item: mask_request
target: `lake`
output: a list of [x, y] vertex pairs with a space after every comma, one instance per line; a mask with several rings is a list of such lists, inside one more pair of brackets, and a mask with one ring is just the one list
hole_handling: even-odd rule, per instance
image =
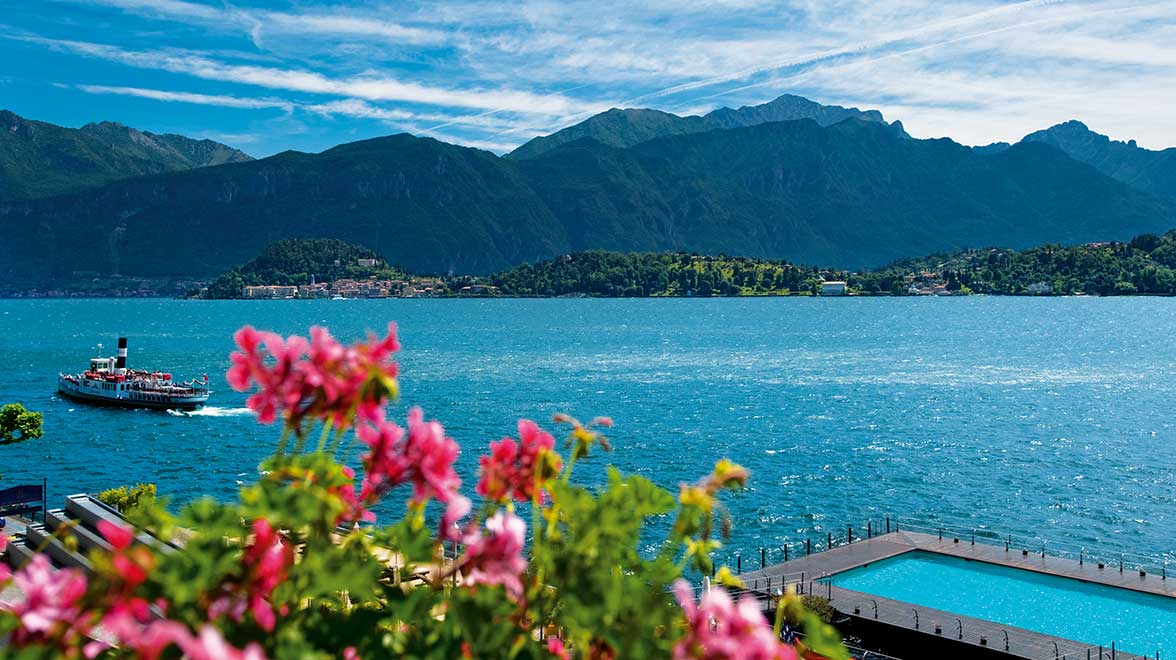
[[[5, 363], [0, 402], [18, 401], [45, 414], [45, 438], [0, 449], [4, 486], [46, 478], [55, 504], [68, 494], [148, 480], [179, 502], [204, 494], [228, 499], [276, 444], [277, 428], [258, 426], [223, 379], [235, 329], [246, 323], [288, 334], [322, 323], [344, 340], [396, 320], [400, 327], [403, 398], [394, 414], [402, 418], [406, 405], [420, 405], [464, 446], [460, 467], [471, 495], [478, 457], [489, 441], [513, 434], [517, 417], [531, 417], [550, 429], [552, 413], [613, 416], [612, 454], [596, 454], [577, 476], [598, 475], [606, 462], [672, 489], [709, 471], [715, 458], [727, 456], [752, 470], [750, 490], [724, 498], [735, 524], [728, 552], [740, 549], [758, 565], [758, 548], [860, 527], [887, 514], [935, 525], [940, 521], [1154, 555], [1172, 550], [1176, 532], [1176, 298], [961, 298], [556, 299], [273, 301], [79, 300], [0, 300], [0, 357]], [[215, 389], [209, 408], [191, 415], [105, 409], [57, 399], [54, 392], [58, 371], [80, 372], [101, 341], [112, 355], [119, 334], [129, 336], [129, 366], [164, 369], [186, 378], [209, 374]]]

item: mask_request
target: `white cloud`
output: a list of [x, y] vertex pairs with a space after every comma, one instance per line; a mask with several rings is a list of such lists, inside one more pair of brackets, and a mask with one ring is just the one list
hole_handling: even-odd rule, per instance
[[413, 113], [400, 110], [377, 107], [359, 99], [342, 99], [323, 103], [307, 105], [303, 109], [325, 116], [333, 116], [340, 115], [352, 117], [397, 121], [410, 119], [414, 117]]
[[227, 63], [200, 55], [177, 51], [132, 51], [105, 44], [67, 40], [55, 40], [38, 37], [9, 37], [15, 39], [35, 42], [89, 56], [117, 62], [130, 66], [185, 74], [203, 79], [291, 91], [351, 97], [374, 101], [397, 101], [431, 105], [557, 115], [574, 110], [593, 109], [601, 106], [585, 105], [559, 94], [539, 94], [508, 89], [457, 89], [437, 87], [372, 75], [365, 75], [336, 78], [313, 71]]
[[268, 99], [245, 98], [223, 95], [212, 95], [196, 93], [128, 87], [79, 84], [77, 88], [88, 93], [124, 95], [163, 101], [248, 109], [280, 108], [289, 113], [293, 108], [293, 104], [287, 101]]
[[[84, 0], [86, 4], [112, 7], [144, 16], [194, 22], [215, 27], [227, 26], [253, 34], [255, 38], [262, 33], [373, 38], [413, 44], [441, 43], [445, 40], [445, 32], [403, 25], [397, 22], [368, 16], [316, 13], [300, 13], [252, 10], [228, 4], [217, 6], [182, 0]], [[58, 0], [66, 2], [77, 2], [80, 0]]]

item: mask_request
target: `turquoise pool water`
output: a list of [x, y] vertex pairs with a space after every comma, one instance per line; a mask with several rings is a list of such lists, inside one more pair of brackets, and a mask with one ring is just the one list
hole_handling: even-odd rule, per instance
[[1109, 646], [1113, 640], [1119, 649], [1140, 654], [1154, 654], [1158, 649], [1163, 657], [1176, 648], [1176, 599], [1031, 572], [1024, 570], [919, 551], [914, 551], [835, 575], [832, 583], [843, 588], [995, 622], [1095, 645]]

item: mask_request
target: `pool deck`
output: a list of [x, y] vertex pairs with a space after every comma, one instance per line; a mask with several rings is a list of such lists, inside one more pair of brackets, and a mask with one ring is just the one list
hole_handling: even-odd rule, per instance
[[[804, 579], [803, 591], [831, 597], [831, 604], [841, 613], [854, 617], [932, 635], [939, 625], [941, 636], [978, 647], [1007, 652], [1008, 656], [1033, 659], [1067, 657], [1072, 660], [1098, 656], [1098, 648], [1079, 642], [883, 598], [819, 583], [824, 577], [911, 551], [921, 550], [1165, 596], [1176, 597], [1176, 577], [1170, 582], [1156, 574], [1141, 575], [1133, 567], [1105, 566], [1039, 554], [1025, 548], [972, 543], [971, 539], [944, 537], [908, 531], [897, 531], [745, 573], [740, 576], [748, 589], [765, 594], [784, 583], [796, 584]], [[1145, 657], [1118, 652], [1116, 658], [1140, 658]], [[1104, 657], [1111, 658], [1109, 646]]]

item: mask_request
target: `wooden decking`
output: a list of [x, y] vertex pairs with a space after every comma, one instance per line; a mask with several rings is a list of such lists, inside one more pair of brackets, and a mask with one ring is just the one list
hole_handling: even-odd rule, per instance
[[[1170, 597], [1176, 596], [1176, 580], [1153, 574], [1141, 575], [1131, 568], [1107, 565], [1100, 569], [1097, 564], [1042, 555], [1027, 548], [998, 546], [958, 539], [905, 531], [897, 531], [740, 575], [748, 589], [757, 592], [767, 601], [769, 594], [785, 584], [798, 585], [803, 591], [829, 597], [832, 605], [843, 614], [874, 624], [883, 624], [928, 635], [937, 635], [975, 648], [1002, 651], [1011, 657], [1038, 660], [1060, 658], [1075, 660], [1099, 657], [1100, 647], [1031, 631], [844, 589], [821, 581], [827, 576], [915, 550], [922, 550]], [[1127, 659], [1144, 657], [1118, 652], [1114, 657]], [[1104, 658], [1112, 658], [1110, 647], [1102, 649]]]

